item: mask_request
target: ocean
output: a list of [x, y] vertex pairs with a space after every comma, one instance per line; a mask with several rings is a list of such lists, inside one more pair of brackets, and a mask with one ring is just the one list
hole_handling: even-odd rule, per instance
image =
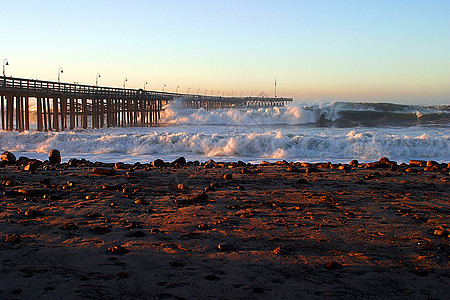
[[23, 156], [45, 160], [50, 149], [60, 149], [63, 161], [67, 161], [71, 158], [84, 158], [91, 161], [137, 163], [147, 163], [159, 158], [169, 162], [183, 155], [187, 160], [204, 162], [212, 158], [216, 161], [241, 161], [253, 163], [282, 160], [290, 161], [347, 163], [354, 159], [364, 162], [375, 161], [384, 156], [399, 162], [407, 162], [411, 159], [430, 160], [441, 162], [450, 162], [450, 105], [406, 105], [387, 103], [358, 103], [337, 101], [324, 104], [314, 104], [294, 103], [285, 107], [211, 110], [184, 109], [179, 100], [168, 104], [162, 114], [161, 126], [155, 127], [141, 127], [69, 130], [61, 132], [12, 132], [0, 131], [0, 149], [11, 151], [18, 157]]

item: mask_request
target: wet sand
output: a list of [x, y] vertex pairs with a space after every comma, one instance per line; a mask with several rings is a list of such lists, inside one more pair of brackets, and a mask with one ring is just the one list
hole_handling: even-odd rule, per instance
[[251, 165], [233, 163], [183, 164], [138, 164], [134, 165], [93, 163], [80, 161], [51, 165], [38, 163], [35, 171], [24, 171], [25, 161], [11, 165], [0, 164], [1, 185], [0, 218], [0, 299], [90, 299], [316, 299], [328, 298], [351, 299], [446, 299], [450, 293], [450, 241], [449, 234], [450, 197], [448, 164], [401, 165], [382, 163], [345, 165], [286, 163]]

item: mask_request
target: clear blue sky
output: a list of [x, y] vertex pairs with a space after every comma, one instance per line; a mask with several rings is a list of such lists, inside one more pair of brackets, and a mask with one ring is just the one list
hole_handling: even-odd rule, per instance
[[450, 104], [450, 1], [446, 0], [399, 0], [347, 1], [343, 0], [277, 1], [205, 1], [196, 0], [104, 1], [1, 1], [0, 59], [8, 58], [7, 75], [56, 81], [58, 68], [63, 67], [62, 81], [94, 84], [97, 72], [101, 74], [100, 85], [123, 86], [123, 79], [127, 76], [127, 88], [142, 88], [144, 81], [148, 81], [147, 89], [160, 90], [166, 84], [166, 90], [174, 92], [179, 85], [182, 91], [215, 93], [255, 95], [262, 93], [273, 96], [275, 75], [277, 79], [278, 96], [291, 96], [303, 101], [318, 100], [384, 101], [405, 103]]

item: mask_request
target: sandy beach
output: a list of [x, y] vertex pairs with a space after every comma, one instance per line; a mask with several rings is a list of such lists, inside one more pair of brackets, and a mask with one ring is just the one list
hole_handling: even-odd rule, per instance
[[301, 299], [446, 299], [450, 293], [450, 242], [448, 225], [450, 212], [449, 165], [432, 162], [412, 161], [408, 164], [398, 164], [385, 159], [370, 164], [292, 163], [284, 161], [258, 164], [206, 162], [156, 162], [145, 164], [109, 164], [75, 160], [60, 164], [22, 159], [9, 163], [2, 156], [0, 194], [0, 299]]

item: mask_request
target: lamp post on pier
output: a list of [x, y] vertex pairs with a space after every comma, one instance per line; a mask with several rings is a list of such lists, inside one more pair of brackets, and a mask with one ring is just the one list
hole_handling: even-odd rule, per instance
[[165, 90], [166, 84], [164, 82], [162, 91], [164, 92]]
[[63, 72], [63, 71], [62, 67], [59, 67], [58, 70], [58, 83], [60, 83], [60, 74], [64, 73]]
[[145, 88], [148, 83], [149, 82], [145, 81], [144, 82], [143, 90], [145, 90]]
[[100, 73], [97, 73], [96, 78], [96, 86], [98, 86], [98, 79], [101, 78], [101, 77]]
[[179, 87], [177, 84], [176, 93], [178, 93]]
[[123, 86], [125, 90], [126, 87], [127, 77], [125, 77], [124, 79]]
[[189, 95], [190, 87], [188, 87], [187, 91], [187, 95], [188, 93]]
[[3, 61], [3, 76], [6, 76], [5, 69], [8, 64], [9, 66], [9, 63], [7, 59], [5, 58]]

